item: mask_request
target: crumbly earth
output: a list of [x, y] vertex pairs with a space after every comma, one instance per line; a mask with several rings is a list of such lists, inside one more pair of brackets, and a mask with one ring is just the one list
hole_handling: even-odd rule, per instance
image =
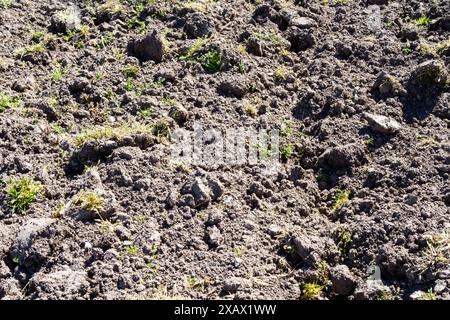
[[[0, 188], [0, 299], [450, 299], [450, 156], [449, 129], [450, 1], [438, 0], [313, 0], [153, 1], [141, 0], [63, 1], [1, 0], [0, 5]], [[221, 130], [242, 128], [282, 128], [282, 165], [269, 174], [260, 164], [191, 165], [172, 161], [170, 132], [178, 128], [192, 130], [194, 122]], [[43, 188], [24, 211], [13, 210], [13, 195], [7, 191], [12, 179], [26, 178]]]

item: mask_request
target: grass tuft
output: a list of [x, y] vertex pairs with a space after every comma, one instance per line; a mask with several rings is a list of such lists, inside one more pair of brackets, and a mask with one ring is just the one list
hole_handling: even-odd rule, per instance
[[36, 201], [39, 196], [43, 194], [43, 188], [41, 184], [30, 179], [26, 177], [17, 180], [12, 178], [6, 187], [4, 191], [9, 196], [8, 204], [12, 209], [13, 213], [19, 212], [23, 214], [28, 210], [31, 204]]
[[0, 0], [0, 8], [5, 9], [11, 6], [15, 1], [16, 0]]
[[124, 125], [120, 127], [96, 127], [85, 130], [75, 136], [74, 140], [75, 146], [79, 147], [88, 142], [96, 140], [109, 139], [119, 139], [129, 134], [138, 133], [145, 133], [152, 134], [152, 127], [143, 125], [134, 125], [130, 126], [128, 125]]
[[7, 95], [3, 93], [0, 92], [0, 112], [2, 112], [6, 110], [6, 109], [18, 107], [19, 106], [21, 102], [20, 99], [16, 98], [11, 98]]
[[321, 285], [314, 283], [308, 283], [303, 286], [301, 299], [306, 300], [319, 300], [321, 297], [322, 291], [324, 287]]
[[17, 57], [21, 59], [24, 57], [44, 52], [46, 50], [46, 46], [44, 42], [39, 42], [41, 43], [35, 43], [22, 48], [20, 48], [14, 51], [14, 55]]
[[222, 70], [223, 63], [222, 62], [222, 55], [218, 51], [213, 49], [206, 52], [207, 53], [201, 53], [202, 49], [208, 41], [209, 39], [205, 37], [196, 40], [192, 47], [188, 49], [185, 55], [180, 56], [180, 60], [184, 61], [189, 63], [196, 62], [200, 63], [204, 68], [211, 72], [218, 72]]
[[76, 195], [73, 201], [73, 202], [77, 207], [90, 212], [96, 213], [98, 214], [103, 207], [104, 203], [104, 199], [95, 193], [96, 192], [88, 191], [90, 192], [82, 191]]
[[78, 134], [74, 137], [73, 142], [76, 147], [80, 147], [84, 144], [92, 141], [99, 140], [119, 140], [128, 135], [136, 134], [140, 133], [142, 134], [153, 135], [159, 138], [164, 138], [170, 141], [171, 134], [168, 121], [163, 118], [152, 125], [144, 125], [140, 124], [128, 125], [123, 125], [119, 127], [96, 127], [87, 129]]
[[351, 194], [351, 192], [350, 191], [338, 189], [333, 197], [334, 202], [335, 202], [332, 208], [332, 211], [335, 212], [344, 206], [348, 201]]
[[428, 17], [426, 16], [423, 16], [419, 17], [419, 18], [415, 20], [415, 24], [419, 26], [426, 27], [430, 24], [428, 23], [432, 20]]
[[433, 291], [433, 289], [429, 289], [429, 290], [418, 298], [418, 300], [436, 300], [436, 295]]

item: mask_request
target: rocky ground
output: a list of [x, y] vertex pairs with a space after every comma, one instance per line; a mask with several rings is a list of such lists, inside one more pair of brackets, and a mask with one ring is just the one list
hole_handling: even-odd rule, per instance
[[[450, 108], [450, 2], [443, 0], [263, 0], [203, 1], [107, 0], [66, 1], [0, 0], [0, 299], [450, 299], [450, 149], [449, 138]], [[192, 130], [194, 122], [221, 130], [240, 128], [281, 128], [282, 165], [270, 174], [259, 164], [209, 166], [171, 161], [172, 132], [178, 128]]]

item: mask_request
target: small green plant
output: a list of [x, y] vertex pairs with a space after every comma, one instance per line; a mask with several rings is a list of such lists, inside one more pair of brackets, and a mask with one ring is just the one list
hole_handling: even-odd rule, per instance
[[405, 55], [408, 55], [412, 53], [413, 51], [414, 50], [409, 47], [405, 47], [407, 48], [403, 48], [402, 51]]
[[123, 12], [125, 9], [120, 0], [106, 0], [105, 3], [99, 5], [97, 8], [98, 13], [103, 14], [107, 14], [112, 15]]
[[302, 291], [301, 299], [305, 300], [319, 300], [321, 297], [322, 291], [324, 287], [321, 285], [314, 283], [307, 283], [303, 286]]
[[246, 46], [242, 45], [239, 45], [237, 49], [240, 54], [244, 55], [248, 54]]
[[292, 120], [286, 119], [282, 121], [280, 133], [282, 137], [288, 138], [292, 137], [293, 133], [294, 133], [293, 128], [293, 124]]
[[83, 130], [82, 132], [76, 135], [74, 139], [74, 143], [76, 147], [81, 147], [85, 143], [96, 140], [108, 139], [117, 140], [127, 135], [138, 133], [149, 134], [153, 134], [153, 128], [152, 126], [136, 124], [137, 125], [123, 125], [119, 127], [95, 127]]
[[186, 279], [186, 284], [188, 288], [196, 288], [201, 286], [201, 282], [195, 277], [191, 276]]
[[222, 67], [222, 56], [217, 50], [211, 49], [205, 53], [201, 53], [202, 49], [208, 41], [209, 39], [205, 37], [196, 40], [192, 47], [188, 49], [185, 55], [180, 56], [180, 60], [187, 62], [197, 62], [201, 64], [204, 68], [211, 72], [217, 72], [221, 71]]
[[382, 290], [379, 294], [377, 298], [377, 300], [395, 300], [396, 298], [394, 294], [391, 291], [387, 290]]
[[64, 36], [63, 37], [64, 41], [69, 42], [73, 39], [76, 34], [76, 32], [68, 30], [66, 35]]
[[347, 253], [352, 240], [352, 234], [348, 231], [343, 231], [339, 237], [337, 245], [338, 248], [341, 256], [343, 256]]
[[275, 79], [275, 80], [280, 82], [286, 80], [287, 74], [288, 72], [286, 68], [284, 67], [280, 67], [276, 69], [273, 74]]
[[251, 104], [249, 104], [245, 106], [245, 113], [251, 117], [256, 117], [258, 113], [258, 109], [255, 105]]
[[85, 44], [83, 40], [81, 40], [79, 41], [75, 44], [75, 46], [77, 49], [83, 48]]
[[86, 211], [95, 213], [99, 214], [100, 210], [102, 209], [104, 204], [104, 200], [102, 197], [91, 191], [85, 192], [87, 191], [81, 191], [81, 192], [77, 194], [73, 200], [74, 205], [79, 208], [86, 210]]
[[417, 141], [416, 146], [418, 149], [424, 149], [434, 145], [437, 143], [436, 138], [432, 136], [418, 136], [416, 137]]
[[[84, 41], [80, 39], [82, 38], [80, 37], [88, 37], [90, 33], [90, 29], [89, 26], [83, 25], [76, 30], [74, 31], [67, 30], [63, 38], [65, 42], [71, 42], [74, 38], [77, 40], [76, 47], [80, 46], [80, 47], [84, 46]], [[80, 43], [81, 41], [83, 44], [82, 46]]]
[[138, 254], [140, 250], [138, 246], [133, 245], [131, 246], [130, 246], [126, 249], [127, 253], [127, 254], [132, 255], [136, 255]]
[[450, 247], [450, 232], [448, 231], [441, 232], [443, 233], [429, 235], [429, 236], [426, 242], [427, 244], [426, 248], [424, 252], [424, 262], [420, 264], [420, 273], [424, 273], [426, 271], [435, 269], [438, 265], [443, 264], [448, 262], [450, 258], [450, 252], [448, 248]]
[[432, 20], [428, 17], [426, 16], [423, 16], [419, 17], [419, 18], [415, 20], [415, 24], [419, 26], [426, 27], [430, 24], [428, 23]]
[[185, 54], [180, 56], [180, 60], [188, 62], [193, 61], [194, 61], [196, 56], [198, 55], [198, 53], [202, 48], [208, 41], [209, 39], [206, 37], [201, 37], [196, 40], [193, 45], [189, 48], [188, 49]]
[[245, 113], [251, 117], [256, 117], [258, 113], [258, 108], [257, 103], [259, 102], [247, 100], [245, 101], [244, 102], [244, 109]]
[[90, 27], [86, 25], [83, 25], [79, 27], [78, 32], [85, 37], [89, 36], [90, 32]]
[[33, 142], [29, 135], [25, 136], [24, 140], [24, 144], [27, 145], [31, 145]]
[[280, 154], [282, 161], [286, 162], [288, 160], [294, 155], [295, 147], [292, 143], [285, 143], [280, 146]]
[[338, 189], [337, 189], [333, 197], [334, 203], [333, 208], [332, 206], [332, 211], [335, 212], [344, 206], [348, 201], [351, 194], [351, 192], [346, 190]]
[[39, 196], [43, 194], [43, 188], [41, 184], [30, 179], [26, 177], [24, 177], [18, 180], [11, 178], [10, 183], [5, 187], [5, 192], [9, 198], [8, 204], [12, 209], [13, 213], [19, 212], [23, 214], [28, 210], [31, 204], [36, 201]]
[[125, 85], [125, 90], [130, 92], [135, 90], [135, 87], [133, 82], [133, 78], [131, 77], [127, 77]]
[[288, 231], [284, 230], [281, 234], [277, 236], [278, 248], [283, 252], [289, 255], [295, 254], [295, 250], [291, 242], [291, 236]]
[[315, 268], [320, 277], [320, 279], [322, 283], [326, 283], [329, 279], [329, 266], [327, 262], [325, 261], [319, 261], [315, 266]]
[[176, 104], [176, 100], [173, 98], [168, 97], [170, 98], [165, 98], [161, 99], [161, 103], [164, 105], [169, 106], [174, 106]]
[[110, 50], [114, 58], [119, 61], [123, 60], [125, 56], [124, 52], [120, 49], [116, 47], [112, 47]]
[[95, 73], [95, 77], [97, 81], [100, 81], [103, 77], [103, 76], [102, 72], [98, 71]]
[[210, 4], [215, 2], [217, 0], [199, 0], [195, 1], [186, 1], [185, 5], [184, 3], [184, 8], [193, 9], [200, 12], [205, 13], [207, 13], [209, 9], [209, 6]]
[[205, 221], [209, 220], [208, 219], [208, 215], [204, 212], [200, 212], [196, 215], [200, 220]]
[[152, 108], [148, 107], [144, 107], [146, 108], [141, 108], [141, 109], [137, 111], [137, 115], [142, 118], [146, 118], [150, 117], [153, 113], [153, 112]]
[[256, 146], [257, 152], [258, 150], [259, 159], [269, 159], [275, 154], [275, 150], [271, 150], [273, 149], [269, 146], [265, 144], [258, 143]]
[[450, 48], [450, 39], [446, 40], [445, 40], [437, 44], [435, 49], [437, 54], [441, 54], [441, 53], [448, 48]]
[[144, 223], [146, 220], [147, 219], [145, 215], [138, 215], [136, 218], [136, 220], [140, 223]]
[[418, 298], [418, 300], [436, 300], [436, 294], [434, 293], [432, 288], [429, 289], [429, 290]]
[[297, 137], [303, 133], [294, 133], [293, 123], [290, 119], [285, 119], [282, 123], [280, 129], [280, 135], [283, 139], [282, 140], [279, 148], [281, 160], [284, 162], [288, 161], [292, 157], [296, 157], [301, 158], [304, 153], [304, 149], [298, 150], [292, 142], [292, 138], [295, 136]]
[[15, 56], [21, 59], [27, 56], [44, 52], [46, 50], [46, 46], [44, 42], [38, 42], [40, 43], [35, 43], [22, 48], [20, 48], [14, 51]]
[[58, 64], [56, 68], [53, 71], [52, 76], [52, 80], [54, 81], [58, 81], [62, 78], [65, 73], [65, 70]]
[[145, 5], [150, 2], [147, 0], [133, 0], [132, 3], [133, 7], [132, 14], [133, 15], [129, 21], [128, 20], [128, 25], [129, 29], [131, 29], [135, 27], [138, 27], [141, 31], [145, 31], [146, 27], [145, 23], [140, 20], [141, 15], [144, 10], [145, 10]]
[[203, 67], [212, 72], [217, 72], [221, 71], [222, 67], [222, 57], [220, 53], [218, 51], [214, 50], [210, 50], [199, 58], [199, 62], [203, 65]]
[[265, 32], [259, 33], [261, 32], [254, 33], [254, 36], [260, 40], [269, 41], [275, 46], [280, 46], [283, 40], [283, 37], [278, 34], [275, 30], [271, 30], [270, 32]]
[[115, 233], [116, 229], [121, 226], [121, 222], [120, 221], [114, 222], [104, 219], [99, 215], [100, 219], [101, 220], [96, 221], [97, 226], [98, 224], [99, 230], [103, 233]]
[[126, 77], [133, 77], [137, 75], [139, 71], [139, 67], [135, 65], [131, 65], [126, 67], [125, 67], [123, 71]]
[[[191, 174], [193, 169], [192, 168], [191, 166], [185, 163], [177, 163], [176, 166], [176, 171], [185, 173], [187, 174]], [[207, 220], [207, 216], [206, 219], [204, 220]]]
[[13, 4], [15, 0], [0, 0], [0, 8], [5, 9], [9, 7]]
[[111, 44], [114, 39], [114, 36], [110, 33], [106, 33], [101, 35], [99, 41], [98, 39], [96, 47], [100, 49], [104, 49], [110, 44]]
[[73, 42], [73, 43], [77, 49], [81, 48], [85, 45], [85, 41], [90, 34], [90, 30], [89, 26], [85, 25], [80, 25], [77, 30], [72, 31], [68, 30], [63, 36], [63, 40], [67, 42]]
[[57, 123], [53, 123], [51, 126], [52, 129], [55, 133], [60, 134], [64, 133], [65, 130], [61, 125]]
[[241, 61], [239, 64], [239, 71], [241, 74], [245, 74], [247, 71], [247, 67], [244, 62]]
[[282, 56], [288, 56], [290, 55], [290, 51], [286, 48], [283, 48], [280, 53]]
[[108, 88], [105, 92], [104, 95], [105, 99], [111, 102], [115, 105], [118, 106], [119, 104], [119, 98], [116, 92], [114, 92], [112, 88]]
[[368, 148], [372, 147], [373, 146], [375, 141], [373, 136], [369, 136], [365, 139], [364, 140], [364, 145]]
[[156, 12], [151, 14], [150, 17], [151, 19], [156, 20], [164, 18], [165, 15], [166, 17], [167, 11], [165, 10], [159, 10]]
[[237, 246], [236, 248], [235, 246], [235, 253], [237, 257], [241, 258], [243, 256], [244, 252], [244, 251], [241, 247]]
[[421, 43], [420, 43], [418, 47], [418, 51], [424, 54], [429, 55], [434, 55], [435, 53], [435, 48], [431, 45], [427, 43], [423, 42]]
[[59, 97], [57, 96], [53, 97], [52, 96], [49, 100], [49, 103], [51, 107], [55, 109], [56, 108], [57, 108], [59, 100]]
[[44, 31], [36, 31], [32, 33], [32, 36], [33, 40], [37, 40], [38, 41], [43, 38], [46, 34]]
[[170, 142], [171, 137], [171, 133], [169, 123], [167, 120], [163, 119], [162, 119], [157, 122], [154, 125], [152, 129], [152, 132], [155, 136], [165, 138], [169, 140]]
[[158, 267], [156, 264], [157, 257], [157, 253], [158, 249], [156, 244], [154, 243], [151, 248], [150, 257], [148, 264], [149, 269], [156, 275], [158, 271]]
[[185, 286], [189, 289], [200, 289], [204, 288], [205, 285], [205, 281], [199, 279], [194, 276], [190, 276], [186, 278]]
[[135, 28], [136, 27], [141, 30], [144, 31], [146, 27], [145, 23], [140, 20], [139, 19], [140, 18], [136, 17], [137, 16], [133, 17], [128, 21], [128, 25], [129, 29]]
[[411, 44], [410, 40], [408, 40], [406, 41], [406, 45], [402, 50], [402, 51], [405, 55], [409, 55], [410, 54], [413, 52], [413, 49], [411, 48]]
[[10, 108], [14, 108], [18, 107], [21, 103], [20, 99], [16, 98], [11, 98], [7, 95], [3, 93], [0, 92], [0, 112], [2, 112]]
[[65, 206], [63, 203], [61, 203], [57, 205], [53, 213], [52, 214], [52, 218], [58, 219], [61, 218], [63, 211], [63, 210]]
[[164, 78], [159, 78], [155, 80], [151, 83], [152, 88], [153, 87], [154, 87], [158, 88], [163, 87], [166, 81]]

